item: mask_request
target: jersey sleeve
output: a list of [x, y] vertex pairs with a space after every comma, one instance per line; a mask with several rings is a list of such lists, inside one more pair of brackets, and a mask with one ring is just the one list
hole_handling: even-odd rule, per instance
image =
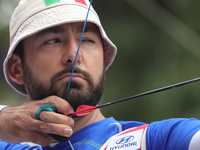
[[190, 119], [170, 119], [156, 122], [150, 123], [148, 129], [147, 128], [146, 140], [147, 150], [188, 150], [189, 144], [194, 134], [200, 130], [200, 121], [196, 119], [192, 118]]
[[42, 150], [42, 147], [40, 146], [30, 146], [27, 144], [22, 144], [24, 145], [20, 144], [7, 143], [0, 140], [0, 150]]

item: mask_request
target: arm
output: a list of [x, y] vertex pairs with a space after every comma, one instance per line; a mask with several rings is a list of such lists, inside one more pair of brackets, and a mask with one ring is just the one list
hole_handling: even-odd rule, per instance
[[200, 121], [197, 119], [192, 118], [190, 119], [183, 119], [179, 118], [181, 119], [170, 119], [151, 123], [148, 128], [147, 131], [147, 149], [150, 150], [158, 150], [156, 149], [163, 150], [170, 150], [174, 149], [179, 150], [197, 150], [195, 149], [190, 149], [199, 145], [195, 145], [196, 139], [199, 138], [200, 133], [199, 135], [198, 131], [200, 131]]
[[[62, 115], [64, 114], [68, 114], [72, 109], [68, 102], [62, 99], [55, 96], [51, 96], [42, 100], [32, 101], [27, 102], [21, 105], [13, 107], [7, 107], [1, 110], [0, 115], [0, 139], [3, 141], [10, 143], [31, 142], [45, 146], [49, 145], [51, 143], [56, 141], [49, 136], [48, 133], [53, 134], [69, 137], [72, 133], [73, 120], [69, 117]], [[45, 103], [54, 105], [61, 114], [52, 112], [45, 111], [41, 112], [40, 117], [41, 120], [37, 120], [35, 117], [35, 113], [38, 109], [40, 105]]]

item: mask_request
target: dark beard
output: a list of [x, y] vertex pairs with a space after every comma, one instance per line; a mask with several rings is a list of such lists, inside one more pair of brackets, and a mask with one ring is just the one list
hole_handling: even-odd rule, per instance
[[[66, 99], [70, 104], [73, 108], [75, 110], [81, 105], [85, 105], [96, 106], [101, 98], [104, 89], [105, 77], [105, 71], [104, 67], [103, 70], [99, 80], [96, 85], [96, 87], [94, 86], [94, 82], [90, 74], [89, 73], [78, 68], [75, 68], [74, 73], [78, 73], [83, 74], [88, 84], [88, 89], [84, 90], [82, 89], [83, 85], [75, 81], [71, 81], [70, 88]], [[71, 67], [67, 67], [63, 70], [57, 73], [53, 76], [51, 80], [51, 84], [49, 85], [45, 82], [40, 81], [33, 73], [26, 63], [23, 63], [23, 71], [25, 83], [29, 94], [32, 100], [40, 100], [46, 98], [46, 97], [54, 95], [62, 98], [65, 99], [66, 92], [68, 84], [68, 81], [67, 83], [63, 83], [60, 88], [57, 85], [57, 81], [58, 77], [66, 73], [70, 73], [72, 72], [72, 68]]]

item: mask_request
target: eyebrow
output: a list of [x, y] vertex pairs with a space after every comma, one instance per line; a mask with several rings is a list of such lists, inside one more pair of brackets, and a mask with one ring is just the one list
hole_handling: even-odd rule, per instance
[[51, 27], [53, 28], [49, 28], [42, 31], [37, 34], [36, 33], [36, 38], [38, 38], [47, 34], [49, 34], [53, 33], [54, 34], [64, 33], [68, 32], [62, 27]]
[[[36, 34], [36, 38], [38, 38], [46, 35], [47, 34], [52, 34], [50, 33], [54, 34], [67, 33], [66, 29], [65, 28], [61, 26], [59, 26], [55, 27], [49, 28], [39, 32], [40, 33]], [[84, 33], [89, 32], [94, 34], [98, 34], [96, 30], [88, 26], [86, 26], [84, 32]], [[81, 26], [78, 26], [75, 28], [77, 33], [82, 33], [83, 29], [83, 25], [79, 25]]]
[[[84, 33], [87, 32], [91, 32], [96, 33], [96, 30], [88, 26], [86, 26], [84, 32]], [[83, 32], [83, 28], [84, 26], [82, 24], [80, 27], [79, 25], [76, 29], [77, 32], [81, 32], [82, 33]]]

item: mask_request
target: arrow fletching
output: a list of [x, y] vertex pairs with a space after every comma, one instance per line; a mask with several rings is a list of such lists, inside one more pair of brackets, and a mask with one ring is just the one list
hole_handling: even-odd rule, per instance
[[84, 116], [90, 113], [94, 110], [98, 108], [96, 106], [82, 105], [78, 107], [76, 111], [76, 112], [66, 115], [70, 117], [73, 116], [78, 116], [79, 117]]

